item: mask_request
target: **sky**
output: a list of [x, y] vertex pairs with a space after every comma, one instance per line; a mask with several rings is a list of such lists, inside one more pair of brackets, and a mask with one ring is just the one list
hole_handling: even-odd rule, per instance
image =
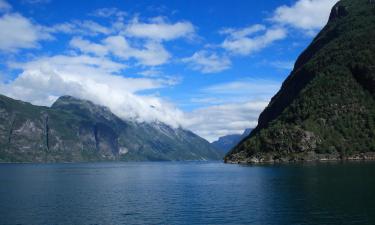
[[0, 0], [0, 93], [18, 99], [38, 105], [50, 106], [60, 95], [71, 95], [109, 107], [118, 117], [144, 122], [162, 122], [174, 127], [189, 129], [210, 141], [224, 135], [242, 133], [244, 129], [256, 127], [259, 113], [268, 105], [271, 98], [279, 89], [284, 79], [289, 75], [298, 56], [309, 44], [327, 21], [332, 7], [338, 0], [269, 0], [265, 1], [247, 0], [207, 0], [203, 1], [181, 0], [84, 0], [80, 1], [66, 0]]

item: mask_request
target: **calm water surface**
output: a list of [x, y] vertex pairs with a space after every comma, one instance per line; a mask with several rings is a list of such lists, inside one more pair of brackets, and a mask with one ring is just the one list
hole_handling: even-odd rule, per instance
[[227, 165], [219, 162], [156, 162], [154, 163], [94, 163], [72, 164], [0, 164], [0, 224], [173, 224], [255, 224], [259, 225], [286, 224], [359, 224], [375, 224], [375, 163], [326, 163], [302, 165], [250, 166]]

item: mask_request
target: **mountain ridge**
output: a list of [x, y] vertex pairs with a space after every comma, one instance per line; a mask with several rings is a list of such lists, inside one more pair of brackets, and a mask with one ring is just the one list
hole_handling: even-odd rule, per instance
[[215, 148], [221, 151], [225, 154], [227, 153], [234, 147], [243, 139], [247, 137], [250, 133], [252, 129], [248, 128], [247, 130], [246, 128], [242, 134], [232, 134], [220, 137], [215, 141], [211, 143]]
[[140, 123], [128, 120], [122, 120], [105, 107], [97, 105], [90, 101], [80, 99], [69, 96], [61, 96], [51, 107], [37, 106], [25, 102], [0, 95], [0, 161], [7, 162], [67, 162], [90, 161], [110, 161], [114, 160], [125, 161], [206, 160], [218, 160], [223, 156], [205, 140], [190, 131], [179, 128], [174, 128], [162, 123]]

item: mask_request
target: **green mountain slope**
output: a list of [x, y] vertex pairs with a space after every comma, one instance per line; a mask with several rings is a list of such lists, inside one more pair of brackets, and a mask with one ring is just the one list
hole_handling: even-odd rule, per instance
[[63, 162], [86, 161], [119, 160], [127, 161], [138, 160], [200, 160], [219, 159], [223, 156], [215, 149], [211, 147], [210, 143], [191, 132], [180, 128], [173, 128], [161, 123], [139, 123], [120, 119], [105, 107], [96, 105], [89, 101], [82, 100], [67, 96], [60, 97], [51, 108], [36, 106], [0, 95], [0, 161], [9, 162]]
[[258, 126], [252, 132], [249, 137], [236, 146], [224, 159], [228, 162], [259, 162], [301, 160], [336, 159], [374, 157], [375, 147], [375, 2], [368, 0], [342, 0], [333, 7], [328, 23], [298, 59], [292, 72], [284, 82], [280, 90], [272, 99], [268, 106], [261, 114], [258, 121]]

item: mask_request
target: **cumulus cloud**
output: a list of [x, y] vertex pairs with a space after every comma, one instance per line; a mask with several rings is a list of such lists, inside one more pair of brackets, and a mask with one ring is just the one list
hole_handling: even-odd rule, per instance
[[128, 41], [122, 36], [112, 36], [107, 38], [103, 41], [110, 51], [115, 55], [119, 57], [124, 59], [133, 58], [137, 59], [140, 63], [144, 65], [153, 66], [160, 65], [166, 63], [170, 57], [170, 54], [164, 47], [161, 43], [153, 41], [147, 41], [144, 46], [144, 47], [140, 49], [131, 47]]
[[221, 46], [228, 51], [234, 54], [243, 55], [248, 55], [263, 49], [275, 41], [280, 40], [285, 38], [288, 32], [284, 28], [278, 27], [274, 27], [268, 29], [262, 25], [258, 24], [240, 29], [227, 29], [221, 32], [222, 33], [228, 35], [223, 42]]
[[309, 32], [318, 30], [323, 27], [328, 20], [331, 9], [338, 0], [299, 0], [294, 4], [290, 6], [284, 5], [277, 8], [272, 16], [271, 21], [281, 24], [291, 26], [295, 28], [304, 30]]
[[[161, 65], [167, 63], [171, 56], [164, 46], [164, 42], [180, 38], [185, 38], [195, 36], [195, 31], [194, 26], [189, 22], [182, 22], [170, 23], [165, 21], [165, 19], [159, 17], [151, 20], [147, 23], [141, 22], [136, 18], [127, 23], [118, 20], [110, 29], [101, 27], [101, 25], [87, 21], [84, 23], [65, 23], [56, 25], [51, 28], [50, 32], [57, 32], [74, 33], [77, 29], [77, 33], [82, 36], [86, 36], [90, 31], [96, 34], [100, 32], [106, 36], [100, 40], [95, 42], [91, 40], [80, 37], [73, 38], [70, 42], [70, 46], [82, 52], [101, 56], [110, 54], [124, 60], [135, 59], [139, 65], [152, 66]], [[103, 16], [117, 12], [117, 10], [103, 10], [96, 12]], [[83, 26], [85, 23], [92, 26]], [[90, 27], [89, 32], [85, 28]], [[211, 62], [215, 59], [211, 57]]]
[[0, 0], [0, 12], [4, 13], [0, 17], [0, 28], [1, 32], [0, 39], [0, 51], [11, 52], [15, 52], [21, 49], [25, 49], [36, 48], [40, 46], [39, 43], [42, 40], [49, 40], [54, 39], [49, 32], [45, 30], [45, 28], [33, 22], [29, 19], [18, 13], [12, 11], [12, 6], [8, 2], [4, 0]]
[[195, 110], [187, 115], [188, 121], [187, 127], [206, 139], [211, 142], [215, 140], [219, 137], [230, 134], [239, 134], [243, 132], [245, 128], [252, 128], [256, 126], [258, 117], [261, 111], [267, 106], [268, 102], [266, 101], [251, 101], [239, 103], [218, 105], [202, 108]]
[[140, 21], [137, 16], [127, 22], [124, 22], [124, 17], [126, 13], [115, 8], [103, 8], [97, 10], [90, 14], [90, 15], [107, 19], [114, 16], [115, 20], [110, 22], [110, 26], [105, 26], [92, 20], [75, 20], [54, 25], [50, 27], [46, 27], [45, 30], [51, 33], [63, 33], [84, 36], [111, 35], [119, 35], [136, 39], [146, 39], [156, 41], [156, 42], [169, 41], [181, 38], [192, 38], [196, 36], [194, 27], [192, 23], [188, 21], [179, 21], [174, 23], [166, 21], [163, 17], [159, 17], [153, 18], [145, 22]]
[[[172, 56], [165, 48], [164, 42], [180, 38], [187, 38], [195, 35], [195, 28], [189, 21], [182, 21], [174, 23], [168, 22], [164, 17], [157, 17], [152, 19], [147, 22], [142, 22], [135, 18], [126, 23], [121, 19], [126, 14], [116, 8], [103, 8], [95, 11], [93, 15], [105, 18], [112, 16], [117, 16], [116, 21], [109, 26], [105, 26], [92, 20], [75, 20], [53, 25], [48, 27], [39, 25], [17, 13], [6, 13], [0, 17], [0, 29], [6, 31], [0, 37], [0, 50], [14, 52], [19, 49], [33, 48], [40, 47], [40, 40], [56, 40], [52, 35], [61, 34], [74, 35], [69, 44], [69, 46], [80, 51], [81, 53], [99, 56], [114, 56], [123, 61], [133, 59], [141, 66], [155, 66], [167, 63]], [[11, 6], [5, 0], [0, 0], [0, 11], [11, 10]]]
[[189, 57], [182, 59], [182, 62], [189, 64], [193, 70], [195, 70], [199, 71], [203, 73], [217, 73], [225, 70], [231, 67], [231, 63], [230, 59], [226, 56], [219, 56], [218, 54], [209, 52], [204, 50], [201, 51], [196, 52], [190, 57]]
[[93, 43], [80, 37], [74, 37], [69, 43], [71, 47], [78, 49], [82, 52], [85, 53], [92, 53], [99, 56], [103, 56], [107, 54], [108, 54], [108, 49], [104, 46], [100, 44]]
[[125, 29], [124, 34], [132, 37], [145, 38], [158, 40], [162, 41], [166, 41], [184, 37], [192, 37], [195, 32], [195, 28], [191, 23], [186, 21], [184, 22], [169, 23], [165, 21], [162, 17], [157, 17], [152, 20], [148, 23], [140, 22], [136, 17], [133, 21], [127, 25]]
[[5, 51], [15, 51], [19, 49], [35, 48], [38, 47], [38, 42], [41, 40], [51, 39], [52, 37], [47, 33], [43, 31], [41, 27], [33, 23], [28, 19], [17, 13], [8, 13], [0, 16], [0, 30], [2, 31], [0, 37], [0, 50]]
[[111, 54], [124, 60], [132, 58], [136, 59], [141, 65], [152, 66], [160, 65], [166, 63], [171, 56], [161, 43], [153, 41], [147, 41], [143, 47], [136, 48], [131, 46], [129, 42], [125, 37], [117, 35], [118, 36], [109, 36], [101, 41], [100, 43], [96, 43], [77, 37], [73, 38], [70, 42], [70, 46], [84, 53], [89, 53], [100, 56]]
[[108, 107], [117, 115], [125, 119], [131, 119], [140, 122], [149, 122], [160, 121], [175, 127], [179, 126], [183, 116], [183, 113], [168, 102], [156, 96], [150, 95], [141, 95], [136, 93], [140, 91], [156, 89], [165, 87], [171, 84], [171, 81], [163, 79], [132, 78], [116, 75], [124, 69], [123, 65], [114, 62], [106, 58], [89, 56], [85, 55], [73, 56], [57, 55], [57, 56], [41, 58], [27, 63], [15, 63], [10, 65], [14, 68], [22, 69], [22, 73], [14, 80], [0, 85], [0, 92], [14, 98], [31, 102], [38, 105], [51, 105], [60, 95], [71, 95], [81, 98], [90, 100], [98, 104], [104, 105]]
[[80, 37], [73, 37], [71, 41], [70, 39], [69, 45], [73, 48], [78, 49], [82, 52], [85, 53], [91, 53], [95, 55], [102, 56], [107, 55], [108, 53], [108, 49], [104, 46], [100, 44], [93, 43]]
[[[339, 0], [298, 0], [292, 6], [283, 5], [277, 8], [274, 12], [272, 16], [268, 21], [272, 23], [270, 28], [268, 28], [264, 25], [258, 24], [239, 29], [229, 28], [223, 29], [219, 32], [227, 36], [221, 45], [222, 48], [234, 54], [246, 56], [263, 49], [276, 41], [286, 38], [290, 27], [302, 30], [308, 35], [312, 35], [316, 33], [316, 31], [322, 28], [328, 20], [331, 8]], [[284, 67], [286, 66], [278, 65]]]

